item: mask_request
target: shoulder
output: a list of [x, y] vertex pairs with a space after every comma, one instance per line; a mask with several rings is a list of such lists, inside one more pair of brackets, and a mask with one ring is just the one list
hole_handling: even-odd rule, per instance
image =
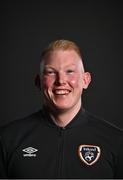
[[2, 136], [6, 136], [7, 138], [7, 134], [9, 137], [9, 135], [12, 136], [13, 134], [13, 136], [19, 133], [20, 131], [22, 135], [24, 133], [25, 133], [29, 131], [31, 131], [32, 128], [34, 128], [43, 122], [43, 115], [42, 110], [40, 110], [38, 111], [33, 113], [25, 117], [18, 119], [14, 120], [11, 122], [5, 125], [0, 128], [0, 135]]
[[121, 137], [123, 138], [123, 129], [108, 121], [103, 118], [91, 113], [87, 111], [85, 111], [85, 115], [87, 119], [88, 123], [91, 127], [95, 128], [96, 131], [99, 131], [104, 133], [105, 135], [105, 133], [112, 136], [116, 136]]

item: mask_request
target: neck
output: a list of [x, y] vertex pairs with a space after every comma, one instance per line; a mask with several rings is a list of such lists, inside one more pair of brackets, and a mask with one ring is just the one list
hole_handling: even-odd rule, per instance
[[81, 107], [81, 104], [80, 104], [78, 105], [76, 106], [78, 107], [74, 107], [70, 109], [65, 111], [66, 110], [62, 111], [57, 111], [59, 110], [55, 111], [50, 111], [50, 115], [55, 124], [60, 127], [64, 127], [68, 124], [69, 124], [79, 111]]

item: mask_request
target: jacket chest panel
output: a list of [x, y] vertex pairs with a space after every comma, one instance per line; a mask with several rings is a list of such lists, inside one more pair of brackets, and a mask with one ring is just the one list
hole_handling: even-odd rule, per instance
[[62, 129], [57, 129], [55, 132], [51, 130], [51, 134], [47, 133], [37, 133], [34, 139], [30, 136], [25, 140], [23, 142], [16, 150], [11, 157], [11, 160], [9, 166], [9, 172], [11, 172], [11, 176], [16, 176], [20, 178], [28, 178], [32, 177], [37, 178], [89, 178], [103, 177], [106, 178], [110, 177], [113, 178], [112, 169], [111, 164], [112, 166], [113, 159], [106, 146], [102, 144], [100, 144], [99, 140], [94, 137], [89, 135], [85, 137], [85, 133], [83, 133], [76, 132], [76, 137], [72, 135], [75, 133], [70, 130]]

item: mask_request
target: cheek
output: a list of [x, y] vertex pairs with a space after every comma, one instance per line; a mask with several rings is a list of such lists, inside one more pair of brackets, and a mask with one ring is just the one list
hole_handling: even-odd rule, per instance
[[78, 76], [74, 76], [69, 79], [69, 83], [70, 83], [72, 87], [76, 88], [80, 87], [82, 82], [81, 81], [80, 77]]
[[43, 80], [43, 85], [44, 89], [50, 89], [48, 88], [52, 87], [53, 83], [53, 79], [48, 77], [44, 77]]

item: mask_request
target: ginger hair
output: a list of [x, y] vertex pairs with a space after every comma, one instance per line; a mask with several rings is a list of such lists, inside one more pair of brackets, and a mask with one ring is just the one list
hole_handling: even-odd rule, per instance
[[50, 52], [57, 50], [63, 50], [64, 51], [69, 50], [73, 50], [78, 54], [81, 59], [82, 59], [82, 58], [81, 54], [80, 49], [76, 43], [72, 41], [68, 40], [60, 39], [61, 40], [57, 40], [52, 42], [47, 46], [49, 47], [47, 47], [43, 50], [41, 55], [41, 59], [44, 59], [49, 53]]

